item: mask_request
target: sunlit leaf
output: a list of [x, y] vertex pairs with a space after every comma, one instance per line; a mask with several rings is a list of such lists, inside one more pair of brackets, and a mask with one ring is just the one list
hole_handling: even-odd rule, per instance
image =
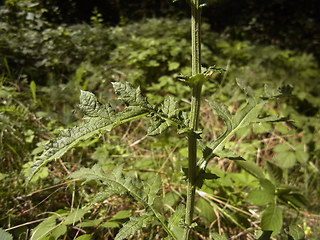
[[13, 236], [12, 235], [1, 228], [0, 229], [0, 239], [3, 240], [12, 240], [13, 238]]
[[261, 229], [264, 231], [273, 231], [273, 235], [277, 234], [280, 230], [282, 226], [283, 219], [282, 215], [282, 211], [279, 207], [275, 205], [272, 205], [267, 208], [264, 211], [262, 215], [261, 224]]

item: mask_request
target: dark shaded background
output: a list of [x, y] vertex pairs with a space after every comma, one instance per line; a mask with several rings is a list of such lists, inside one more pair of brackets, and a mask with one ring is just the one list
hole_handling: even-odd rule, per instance
[[[203, 17], [206, 22], [210, 23], [212, 30], [228, 34], [232, 37], [239, 39], [245, 39], [265, 43], [271, 43], [283, 47], [305, 51], [314, 54], [318, 61], [320, 60], [320, 51], [319, 47], [320, 37], [320, 0], [273, 0], [267, 1], [245, 0], [207, 0], [207, 6], [203, 11]], [[89, 22], [95, 7], [102, 14], [105, 25], [114, 25], [137, 21], [152, 17], [169, 17], [179, 19], [189, 17], [189, 8], [185, 1], [181, 0], [174, 3], [169, 0], [93, 0], [89, 1], [85, 0], [42, 0], [44, 7], [48, 9], [46, 15], [49, 21], [56, 23], [61, 23], [72, 24], [85, 22]]]

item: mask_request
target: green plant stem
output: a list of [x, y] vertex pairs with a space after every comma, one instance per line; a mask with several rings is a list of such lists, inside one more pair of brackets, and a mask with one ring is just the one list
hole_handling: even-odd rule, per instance
[[[188, 135], [188, 152], [189, 156], [188, 163], [188, 186], [187, 193], [186, 214], [185, 221], [186, 227], [184, 233], [184, 239], [186, 240], [190, 239], [190, 233], [193, 217], [195, 197], [197, 170], [196, 161], [197, 163], [197, 134], [199, 118], [200, 106], [200, 100], [202, 84], [201, 82], [194, 84], [192, 88], [191, 110], [190, 117], [190, 127], [191, 131]], [[201, 55], [200, 53], [201, 49], [200, 40], [201, 42], [200, 33], [201, 15], [201, 11], [199, 7], [199, 0], [191, 0], [191, 11], [192, 15], [191, 20], [192, 50], [192, 74], [193, 76], [201, 72]]]

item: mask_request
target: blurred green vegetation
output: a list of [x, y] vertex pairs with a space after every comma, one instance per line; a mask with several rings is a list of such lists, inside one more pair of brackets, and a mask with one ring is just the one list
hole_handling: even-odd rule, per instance
[[[52, 212], [64, 213], [75, 207], [85, 206], [100, 189], [94, 185], [83, 187], [74, 183], [66, 183], [68, 174], [81, 167], [90, 167], [96, 162], [108, 172], [121, 163], [129, 174], [134, 168], [141, 179], [152, 178], [154, 171], [161, 173], [163, 184], [163, 201], [169, 211], [182, 201], [183, 182], [181, 169], [186, 163], [186, 142], [170, 131], [157, 138], [149, 137], [145, 140], [146, 127], [143, 120], [120, 127], [107, 134], [83, 142], [63, 157], [63, 161], [55, 161], [36, 175], [28, 190], [24, 189], [24, 179], [28, 175], [33, 157], [43, 149], [43, 142], [58, 134], [60, 130], [73, 124], [81, 115], [77, 108], [80, 90], [93, 91], [101, 100], [114, 97], [109, 87], [111, 81], [129, 81], [135, 86], [139, 85], [152, 102], [160, 103], [166, 95], [172, 95], [187, 103], [189, 94], [188, 89], [176, 79], [177, 74], [190, 74], [190, 37], [189, 20], [175, 20], [186, 16], [170, 10], [164, 13], [167, 18], [153, 18], [131, 23], [124, 18], [136, 4], [132, 2], [127, 8], [119, 9], [119, 26], [105, 26], [105, 14], [101, 15], [99, 7], [91, 13], [86, 23], [63, 21], [62, 16], [74, 17], [71, 7], [66, 14], [59, 4], [49, 6], [49, 1], [8, 0], [1, 6], [0, 39], [0, 158], [0, 226], [5, 229], [9, 228], [16, 239], [26, 239], [30, 232], [38, 223], [33, 221], [46, 218]], [[202, 62], [204, 66], [216, 65], [225, 69], [225, 73], [204, 87], [204, 97], [209, 99], [213, 96], [229, 106], [234, 106], [231, 112], [239, 108], [245, 99], [244, 95], [236, 88], [235, 79], [239, 79], [259, 91], [266, 84], [276, 87], [293, 86], [292, 96], [282, 99], [280, 103], [270, 103], [265, 112], [288, 118], [288, 122], [275, 125], [268, 123], [246, 128], [237, 134], [237, 140], [230, 139], [229, 147], [242, 154], [249, 161], [261, 166], [263, 170], [278, 186], [276, 198], [278, 202], [292, 206], [284, 212], [284, 228], [276, 239], [286, 239], [286, 232], [295, 231], [288, 227], [299, 224], [309, 239], [316, 239], [319, 233], [320, 155], [319, 126], [320, 90], [320, 71], [316, 57], [316, 44], [306, 47], [309, 52], [298, 51], [304, 47], [295, 44], [305, 34], [277, 36], [284, 40], [283, 44], [270, 45], [263, 41], [258, 43], [247, 37], [251, 32], [269, 34], [273, 25], [265, 26], [268, 22], [263, 10], [271, 6], [266, 3], [248, 29], [244, 20], [241, 26], [230, 24], [224, 33], [212, 32], [213, 25], [209, 18], [203, 24]], [[267, 200], [259, 198], [260, 193], [268, 190], [251, 175], [231, 162], [224, 160], [212, 162], [208, 169], [219, 176], [219, 180], [206, 182], [200, 191], [205, 192], [197, 203], [198, 222], [197, 231], [207, 240], [218, 231], [230, 236], [240, 235], [252, 237], [259, 218]], [[92, 207], [91, 214], [85, 216], [83, 228], [97, 239], [111, 238], [129, 215], [127, 211], [137, 208], [131, 205], [128, 196], [109, 199]], [[209, 140], [216, 137], [217, 133], [223, 130], [221, 119], [211, 114], [204, 100], [201, 112], [202, 125], [214, 131], [203, 134]], [[147, 227], [145, 233], [140, 233], [134, 239], [155, 239], [164, 233]], [[218, 7], [236, 7], [228, 1], [208, 1], [207, 11], [217, 11]], [[318, 28], [312, 28], [318, 19], [299, 18], [299, 26], [309, 21], [308, 29], [316, 29], [310, 33], [314, 37]], [[250, 18], [248, 11], [259, 8], [251, 1], [246, 1], [248, 8], [237, 13]], [[74, 239], [78, 230], [69, 225], [65, 239]], [[65, 5], [77, 5], [76, 1], [65, 1]], [[276, 6], [286, 6], [277, 1], [270, 1]], [[145, 9], [150, 7], [151, 1], [145, 1]], [[122, 217], [111, 218], [120, 212], [124, 213]], [[249, 227], [253, 229], [247, 233], [242, 230]], [[239, 5], [243, 6], [244, 1], [238, 1]], [[118, 1], [109, 1], [112, 5]], [[117, 3], [123, 6], [122, 0]]]

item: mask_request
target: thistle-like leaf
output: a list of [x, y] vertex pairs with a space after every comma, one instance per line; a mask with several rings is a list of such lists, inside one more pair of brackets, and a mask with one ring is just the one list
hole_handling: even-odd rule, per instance
[[141, 94], [141, 90], [140, 87], [136, 88], [135, 88], [130, 84], [126, 82], [125, 83], [117, 82], [112, 82], [112, 84], [116, 94], [119, 96], [119, 100], [120, 99], [126, 103], [127, 105], [134, 106], [148, 107], [149, 105], [146, 98]]
[[124, 224], [118, 233], [115, 238], [115, 240], [122, 240], [134, 234], [139, 230], [146, 226], [149, 223], [154, 220], [154, 216], [151, 214], [146, 213], [142, 213], [140, 216], [136, 217], [131, 217], [129, 221]]
[[[128, 194], [145, 207], [146, 210], [152, 212], [154, 218], [159, 221], [162, 226], [168, 234], [174, 239], [176, 239], [174, 235], [167, 225], [164, 218], [161, 213], [156, 210], [153, 205], [154, 200], [159, 189], [161, 183], [160, 178], [156, 178], [154, 182], [145, 186], [137, 179], [130, 176], [122, 176], [122, 166], [117, 167], [110, 173], [105, 173], [98, 165], [94, 165], [91, 169], [89, 168], [82, 168], [78, 171], [73, 173], [68, 177], [76, 179], [80, 178], [85, 180], [84, 183], [90, 181], [95, 181], [108, 187], [109, 191], [106, 194], [112, 193], [120, 195], [126, 193]], [[136, 223], [127, 227], [129, 229], [124, 232], [119, 236], [124, 236], [128, 232], [133, 231], [141, 223], [140, 220], [144, 218], [138, 218]], [[103, 200], [102, 198], [99, 199]]]
[[155, 119], [153, 125], [150, 126], [148, 130], [148, 135], [152, 136], [160, 134], [166, 130], [171, 126], [184, 126], [184, 122], [179, 119], [178, 116], [179, 112], [176, 108], [177, 101], [172, 97], [170, 96], [165, 98], [163, 104], [162, 104], [160, 109], [156, 112], [155, 113]]
[[183, 224], [183, 218], [185, 215], [185, 206], [181, 204], [177, 207], [177, 208], [173, 214], [170, 218], [168, 224], [169, 229], [172, 231], [177, 239], [181, 239], [183, 238], [184, 228], [182, 222]]
[[[214, 109], [221, 119], [225, 122], [226, 128], [225, 132], [218, 137], [217, 139], [210, 142], [207, 146], [203, 148], [203, 157], [198, 163], [200, 168], [204, 169], [211, 158], [215, 156], [223, 157], [227, 157], [231, 154], [230, 150], [225, 150], [224, 148], [227, 141], [240, 129], [249, 125], [253, 123], [266, 122], [273, 122], [283, 120], [283, 119], [276, 116], [270, 116], [262, 118], [259, 115], [263, 107], [267, 102], [269, 98], [265, 97], [262, 98], [255, 95], [254, 91], [249, 87], [245, 86], [241, 81], [237, 81], [239, 87], [243, 90], [246, 95], [246, 104], [233, 116], [224, 105], [221, 105], [216, 102], [212, 100], [208, 101], [211, 108]], [[231, 157], [235, 160], [245, 160], [233, 154], [232, 153]], [[282, 96], [278, 95], [277, 97]]]
[[148, 104], [147, 100], [142, 96], [139, 88], [135, 89], [129, 83], [113, 83], [114, 87], [117, 94], [119, 94], [119, 98], [123, 100], [128, 106], [121, 112], [116, 112], [113, 108], [101, 104], [91, 92], [81, 91], [80, 100], [80, 104], [79, 106], [85, 115], [84, 119], [76, 126], [66, 130], [62, 131], [58, 137], [48, 142], [45, 146], [45, 148], [41, 155], [36, 157], [31, 172], [26, 180], [27, 185], [38, 170], [49, 162], [59, 158], [81, 141], [85, 140], [95, 135], [109, 131], [115, 127], [126, 122], [140, 118], [146, 115], [154, 110]]

